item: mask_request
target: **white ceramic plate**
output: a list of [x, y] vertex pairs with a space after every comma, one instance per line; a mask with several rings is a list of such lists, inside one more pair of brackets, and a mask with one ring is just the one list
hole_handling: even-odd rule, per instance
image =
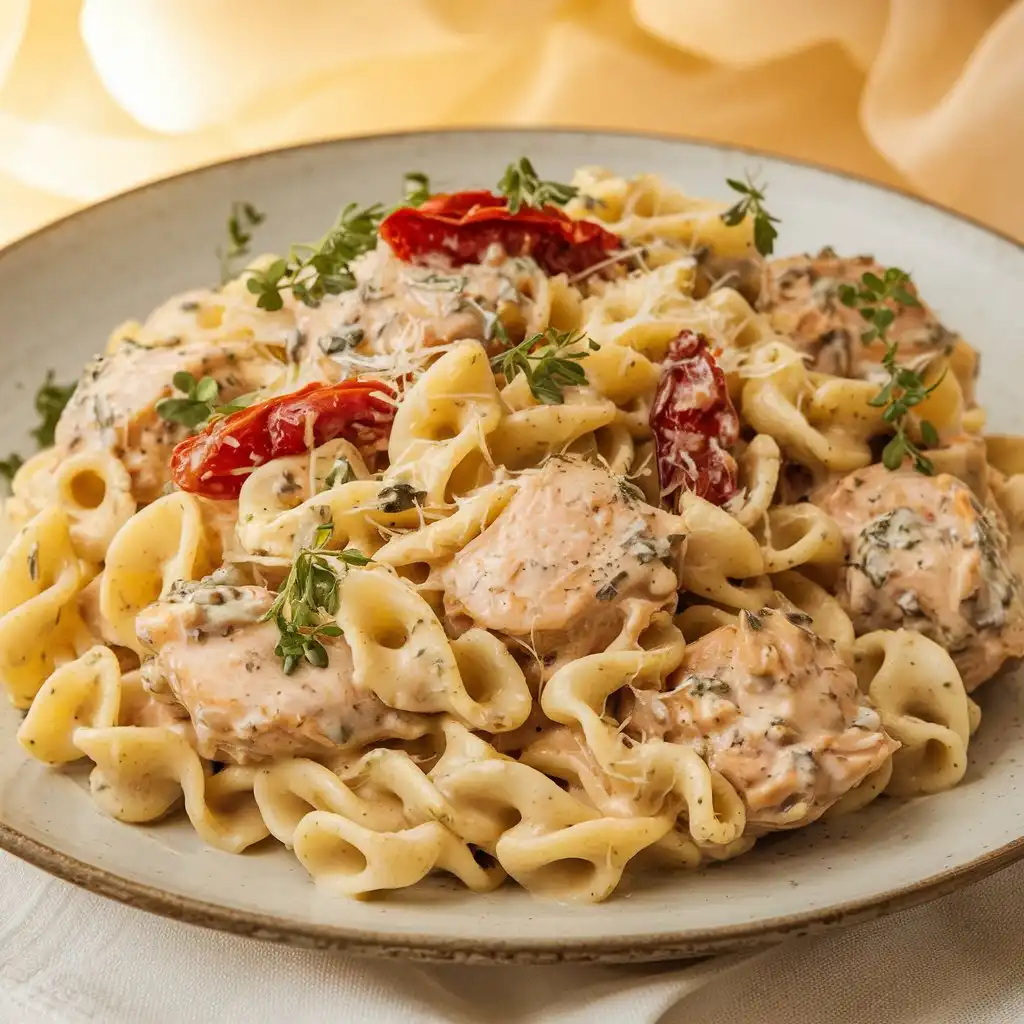
[[[985, 716], [965, 781], [952, 792], [904, 803], [882, 798], [854, 818], [767, 840], [749, 856], [705, 871], [642, 877], [626, 884], [603, 906], [567, 906], [535, 899], [511, 885], [481, 897], [439, 879], [373, 902], [355, 902], [318, 892], [294, 858], [270, 840], [241, 857], [204, 848], [183, 818], [150, 827], [131, 827], [103, 817], [86, 795], [84, 773], [50, 771], [27, 759], [14, 742], [19, 713], [0, 707], [0, 846], [64, 878], [139, 907], [206, 925], [296, 944], [440, 959], [514, 961], [659, 959], [748, 947], [925, 901], [1024, 856], [1024, 802], [1015, 791], [1024, 781], [1024, 671], [992, 680], [980, 694]], [[344, 201], [390, 200], [405, 170], [426, 170], [439, 188], [478, 186], [494, 181], [508, 160], [528, 153], [547, 176], [565, 179], [577, 164], [605, 164], [622, 172], [655, 171], [696, 195], [727, 197], [724, 178], [757, 169], [770, 185], [770, 210], [781, 218], [780, 252], [799, 252], [830, 243], [843, 253], [875, 252], [884, 263], [909, 269], [931, 303], [983, 353], [981, 393], [996, 431], [1024, 431], [1019, 383], [1024, 377], [1019, 291], [1024, 275], [1024, 250], [1012, 242], [933, 206], [864, 182], [740, 150], [648, 137], [591, 133], [470, 131], [375, 137], [292, 149], [237, 160], [154, 184], [74, 215], [0, 253], [0, 424], [6, 444], [31, 448], [24, 436], [36, 384], [49, 366], [69, 380], [121, 319], [144, 314], [170, 294], [216, 277], [215, 257], [230, 200], [244, 197], [270, 213], [259, 245], [283, 249], [291, 240], [317, 237]]]

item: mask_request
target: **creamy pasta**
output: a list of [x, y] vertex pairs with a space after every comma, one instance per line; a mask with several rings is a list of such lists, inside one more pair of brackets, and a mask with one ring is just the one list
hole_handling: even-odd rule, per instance
[[[107, 815], [140, 825], [183, 811], [205, 843], [235, 854], [266, 840], [289, 848], [320, 886], [352, 897], [401, 888], [443, 871], [480, 893], [510, 879], [534, 893], [582, 902], [608, 898], [627, 872], [692, 868], [747, 853], [761, 837], [890, 798], [936, 793], [962, 780], [981, 713], [969, 694], [1024, 652], [1021, 588], [1024, 456], [1016, 438], [985, 438], [975, 394], [976, 352], [920, 298], [908, 274], [856, 253], [775, 257], [775, 222], [756, 183], [731, 181], [734, 204], [692, 199], [649, 174], [629, 179], [586, 167], [569, 184], [544, 181], [521, 159], [493, 190], [434, 195], [424, 175], [409, 175], [404, 204], [345, 210], [321, 243], [230, 267], [220, 287], [195, 289], [118, 328], [66, 401], [49, 446], [20, 466], [4, 508], [6, 552], [0, 561], [0, 684], [25, 715], [16, 738], [28, 754], [54, 767], [88, 759], [92, 797]], [[247, 202], [231, 208], [229, 258], [245, 258], [261, 215]]]

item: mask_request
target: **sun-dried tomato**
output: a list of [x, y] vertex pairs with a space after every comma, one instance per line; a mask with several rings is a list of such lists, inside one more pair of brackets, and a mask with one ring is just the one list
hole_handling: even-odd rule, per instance
[[418, 207], [401, 207], [392, 212], [381, 224], [379, 233], [400, 260], [411, 261], [432, 253], [445, 253], [455, 265], [481, 262], [491, 244], [500, 243], [509, 256], [531, 256], [549, 275], [581, 273], [601, 262], [611, 253], [622, 248], [622, 240], [593, 221], [572, 219], [557, 207], [549, 205], [539, 209], [523, 206], [515, 213], [509, 212], [506, 198], [486, 191], [468, 191], [433, 196]]
[[214, 422], [176, 446], [171, 457], [171, 477], [180, 489], [215, 499], [236, 499], [249, 471], [271, 459], [298, 454], [337, 438], [347, 439], [368, 457], [380, 450], [389, 435], [396, 408], [380, 394], [395, 395], [393, 388], [376, 380], [352, 380], [333, 385], [312, 383], [292, 393], [269, 399]]
[[665, 498], [684, 488], [717, 505], [723, 504], [736, 493], [737, 485], [737, 466], [729, 450], [739, 439], [740, 421], [728, 393], [726, 380], [703, 335], [686, 330], [671, 342], [663, 364], [650, 415], [650, 425], [654, 435], [661, 492]]

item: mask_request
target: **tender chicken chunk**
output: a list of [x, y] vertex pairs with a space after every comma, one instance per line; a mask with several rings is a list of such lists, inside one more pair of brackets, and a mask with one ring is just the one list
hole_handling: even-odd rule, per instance
[[757, 613], [742, 612], [739, 626], [722, 626], [688, 646], [682, 666], [668, 679], [669, 691], [633, 690], [623, 703], [622, 713], [628, 733], [637, 738], [661, 738], [668, 742], [689, 744], [734, 786], [747, 807], [748, 827], [761, 831], [794, 828], [813, 822], [832, 804], [883, 765], [899, 744], [884, 732], [879, 715], [858, 688], [857, 679], [831, 646], [808, 629], [809, 616], [764, 609]]
[[[860, 338], [867, 326], [858, 311], [842, 304], [838, 295], [841, 284], [860, 286], [863, 273], [869, 272], [882, 276], [886, 270], [871, 257], [841, 258], [827, 248], [816, 257], [800, 256], [766, 261], [761, 308], [769, 314], [773, 325], [793, 346], [812, 357], [811, 369], [844, 377], [885, 380], [889, 374], [879, 365], [887, 347], [878, 339], [865, 346]], [[952, 356], [956, 348], [955, 372], [970, 401], [976, 368], [971, 351], [955, 334], [944, 327], [927, 304], [916, 307], [901, 307], [887, 333], [890, 340], [898, 343], [902, 365], [921, 369], [939, 356]], [[912, 283], [907, 290], [915, 293]], [[958, 365], [965, 360], [972, 365]]]
[[683, 538], [684, 520], [646, 504], [635, 489], [600, 466], [577, 459], [552, 458], [538, 471], [521, 476], [519, 491], [491, 526], [466, 546], [440, 574], [446, 612], [456, 625], [473, 623], [522, 640], [541, 656], [550, 672], [556, 664], [602, 650], [621, 634], [627, 641], [635, 639], [659, 609], [675, 609], [677, 578], [669, 563]]
[[1007, 537], [997, 512], [984, 508], [966, 485], [950, 475], [925, 476], [910, 469], [895, 473], [877, 465], [850, 474], [818, 503], [836, 519], [847, 542], [847, 562], [838, 581], [837, 595], [860, 634], [879, 628], [909, 628], [920, 632], [949, 649], [969, 691], [993, 675], [1007, 658], [1024, 655], [1024, 610], [1020, 598], [1020, 581], [1010, 565]]
[[428, 730], [426, 717], [388, 708], [374, 694], [354, 685], [351, 652], [344, 638], [323, 638], [330, 658], [326, 669], [303, 664], [286, 676], [274, 651], [279, 634], [275, 623], [258, 621], [271, 605], [275, 596], [262, 587], [221, 584], [211, 581], [181, 584], [166, 598], [144, 610], [137, 618], [138, 638], [157, 653], [142, 667], [146, 688], [165, 701], [180, 703], [192, 719], [200, 756], [244, 764], [279, 758], [326, 755], [343, 748], [357, 748], [388, 738], [414, 739]]
[[318, 308], [296, 305], [302, 362], [330, 380], [378, 368], [400, 372], [418, 363], [429, 348], [465, 338], [488, 342], [495, 337], [495, 320], [499, 317], [511, 341], [542, 330], [548, 323], [550, 301], [547, 278], [530, 257], [508, 258], [500, 245], [493, 245], [482, 262], [453, 268], [442, 254], [427, 256], [422, 263], [412, 264], [397, 260], [383, 241], [378, 248], [353, 262], [356, 288], [325, 299]]
[[227, 402], [241, 394], [275, 384], [283, 374], [281, 362], [256, 353], [248, 346], [228, 344], [187, 343], [148, 348], [125, 342], [110, 356], [98, 358], [87, 367], [56, 428], [56, 446], [69, 454], [91, 447], [109, 448], [131, 473], [134, 498], [144, 504], [156, 499], [169, 479], [168, 463], [173, 446], [188, 434], [190, 428], [162, 419], [154, 409], [158, 401], [175, 393], [172, 378], [176, 372], [187, 371], [197, 379], [210, 375], [219, 383], [221, 400]]

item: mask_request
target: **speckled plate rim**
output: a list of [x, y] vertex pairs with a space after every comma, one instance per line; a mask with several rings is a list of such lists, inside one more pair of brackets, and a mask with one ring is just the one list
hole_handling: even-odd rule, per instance
[[[634, 962], [693, 958], [759, 947], [838, 926], [866, 921], [928, 902], [988, 876], [1024, 857], [1024, 835], [963, 864], [914, 883], [832, 907], [761, 920], [757, 924], [659, 933], [624, 939], [600, 935], [582, 940], [488, 940], [485, 947], [466, 940], [419, 934], [398, 936], [377, 931], [307, 924], [178, 895], [97, 867], [60, 852], [0, 821], [0, 849], [79, 887], [130, 906], [179, 921], [252, 938], [306, 948], [338, 950], [354, 954], [433, 961], [500, 963]], [[575, 127], [518, 125], [506, 128], [466, 126], [456, 129], [428, 129], [349, 136], [251, 152], [228, 160], [212, 162], [144, 184], [68, 214], [18, 238], [0, 250], [0, 274], [6, 256], [74, 222], [87, 224], [112, 204], [132, 203], [133, 197], [224, 166], [242, 164], [277, 155], [379, 139], [534, 132], [538, 133], [592, 135], [679, 143], [770, 160], [858, 183], [931, 209], [1009, 243], [1024, 255], [1024, 243], [1010, 235], [910, 191], [863, 176], [767, 151], [672, 133], [613, 131]]]

